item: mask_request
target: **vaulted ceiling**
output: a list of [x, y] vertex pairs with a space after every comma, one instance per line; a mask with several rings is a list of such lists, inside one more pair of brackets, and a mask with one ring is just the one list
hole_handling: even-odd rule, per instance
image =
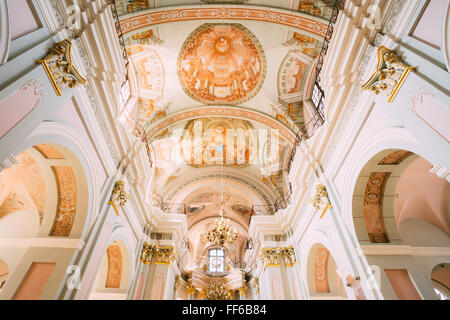
[[[296, 134], [313, 115], [308, 106], [315, 78], [314, 67], [320, 52], [332, 10], [333, 0], [300, 1], [296, 0], [231, 0], [227, 1], [203, 0], [115, 0], [130, 65], [130, 78], [132, 93], [138, 100], [137, 108], [130, 113], [134, 121], [145, 129], [154, 159], [154, 177], [149, 191], [152, 197], [159, 197], [166, 204], [184, 205], [190, 230], [198, 236], [218, 214], [220, 201], [225, 201], [225, 214], [239, 231], [241, 238], [245, 239], [253, 206], [266, 206], [269, 214], [271, 205], [288, 190], [286, 180], [287, 166]], [[200, 238], [194, 235], [191, 241], [200, 255], [204, 244], [199, 246]], [[239, 256], [242, 243], [232, 250]]]

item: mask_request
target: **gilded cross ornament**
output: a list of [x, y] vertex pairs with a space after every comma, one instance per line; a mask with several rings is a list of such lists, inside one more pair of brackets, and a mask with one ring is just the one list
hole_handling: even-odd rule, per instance
[[393, 51], [382, 46], [378, 50], [378, 63], [375, 71], [371, 77], [362, 87], [363, 90], [369, 90], [373, 92], [377, 95], [382, 93], [388, 97], [388, 103], [392, 102], [406, 79], [407, 75], [415, 68], [409, 66], [400, 59]]
[[294, 248], [291, 246], [287, 247], [267, 248], [262, 248], [259, 257], [259, 259], [265, 263], [264, 270], [268, 267], [274, 267], [281, 266], [281, 261], [284, 261], [286, 267], [292, 267], [296, 262]]
[[141, 261], [145, 264], [152, 264], [150, 263], [159, 264], [169, 264], [175, 260], [175, 252], [173, 246], [165, 246], [155, 245], [144, 243], [143, 248], [141, 254]]
[[316, 191], [312, 198], [311, 197], [310, 201], [313, 205], [313, 207], [317, 210], [323, 210], [321, 215], [320, 218], [323, 218], [324, 215], [327, 210], [327, 209], [332, 207], [330, 201], [328, 197], [328, 193], [325, 186], [319, 184], [319, 185], [316, 186]]
[[117, 215], [119, 215], [116, 205], [117, 202], [120, 206], [124, 206], [129, 198], [128, 194], [125, 191], [125, 182], [122, 180], [120, 180], [115, 183], [110, 199], [108, 203], [112, 205]]
[[62, 96], [61, 92], [68, 87], [72, 88], [78, 85], [85, 85], [86, 81], [80, 74], [74, 66], [71, 59], [71, 42], [66, 39], [57, 43], [43, 59], [37, 60], [37, 62], [42, 64], [58, 96]]

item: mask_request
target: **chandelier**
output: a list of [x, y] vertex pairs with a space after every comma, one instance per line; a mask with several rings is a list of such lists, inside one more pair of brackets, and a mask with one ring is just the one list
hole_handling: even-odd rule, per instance
[[206, 299], [209, 300], [228, 300], [232, 299], [232, 291], [227, 289], [223, 282], [216, 280], [211, 285], [207, 290], [206, 293]]
[[225, 219], [223, 215], [224, 211], [223, 206], [224, 203], [222, 201], [221, 206], [220, 215], [219, 213], [220, 218], [215, 220], [213, 227], [206, 233], [202, 234], [201, 236], [203, 240], [207, 240], [212, 243], [222, 246], [226, 243], [232, 244], [237, 238], [237, 233], [235, 229], [231, 226], [229, 218]]

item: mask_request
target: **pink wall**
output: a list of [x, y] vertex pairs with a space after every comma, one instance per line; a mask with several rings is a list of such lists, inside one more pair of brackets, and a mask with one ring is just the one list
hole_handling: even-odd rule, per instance
[[164, 281], [165, 283], [164, 279], [163, 274], [160, 273], [156, 279], [152, 296], [152, 300], [162, 300], [163, 297]]
[[447, 218], [448, 194], [449, 183], [444, 179], [440, 178], [436, 175], [428, 171], [433, 167], [429, 162], [421, 157], [414, 162], [405, 170], [398, 182], [395, 193], [399, 195], [394, 202], [394, 209], [397, 225], [398, 227], [402, 221], [406, 219], [422, 219], [440, 228], [450, 235], [450, 229], [449, 222]]
[[27, 0], [8, 0], [8, 8], [10, 17], [11, 35], [11, 39], [13, 40], [21, 36], [38, 29], [39, 25], [35, 18], [32, 10], [29, 5]]
[[442, 48], [444, 15], [448, 4], [448, 0], [433, 0], [430, 1], [418, 23], [413, 33], [413, 36], [421, 40], [431, 44], [438, 48]]
[[284, 298], [283, 292], [282, 291], [281, 282], [280, 278], [276, 275], [275, 274], [272, 278], [272, 286], [273, 300], [283, 300]]
[[413, 102], [413, 110], [417, 115], [420, 118], [430, 127], [446, 140], [448, 142], [450, 142], [450, 127], [448, 124], [450, 120], [450, 109], [439, 100], [430, 93], [426, 92], [420, 92], [415, 98]]
[[49, 263], [33, 262], [26, 275], [21, 285], [15, 294], [12, 300], [38, 300], [47, 283], [50, 276], [56, 264], [54, 263]]
[[0, 102], [0, 138], [4, 136], [8, 132], [19, 122], [36, 107], [39, 103], [42, 95], [40, 91], [35, 84], [29, 83], [14, 93], [6, 99]]
[[386, 269], [385, 271], [392, 286], [399, 300], [422, 300], [422, 299], [414, 285], [406, 269], [397, 269], [399, 270], [391, 269]]

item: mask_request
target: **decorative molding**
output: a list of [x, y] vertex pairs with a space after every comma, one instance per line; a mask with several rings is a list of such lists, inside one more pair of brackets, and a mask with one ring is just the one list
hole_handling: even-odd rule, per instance
[[439, 178], [446, 179], [450, 176], [448, 175], [450, 174], [447, 168], [444, 167], [439, 163], [435, 165], [430, 169], [430, 172], [436, 174]]
[[42, 64], [58, 96], [62, 96], [61, 92], [68, 87], [72, 88], [79, 85], [85, 85], [86, 81], [79, 73], [72, 63], [71, 52], [71, 42], [66, 39], [57, 43], [56, 43], [47, 56], [37, 61], [37, 62]]
[[10, 21], [8, 9], [8, 1], [0, 1], [0, 66], [6, 63], [8, 59], [9, 51], [11, 43], [11, 38]]
[[173, 236], [173, 234], [171, 233], [161, 233], [153, 232], [151, 233], [150, 234], [150, 239], [153, 240], [172, 240]]
[[377, 95], [380, 93], [384, 93], [389, 98], [388, 103], [392, 102], [406, 79], [407, 75], [415, 68], [409, 66], [402, 61], [393, 51], [382, 46], [378, 50], [378, 64], [375, 71], [371, 77], [362, 87], [363, 90], [369, 90], [373, 92]]
[[142, 28], [166, 23], [199, 20], [235, 20], [258, 21], [282, 25], [309, 32], [322, 38], [326, 37], [328, 23], [319, 18], [314, 18], [298, 12], [294, 12], [280, 9], [272, 10], [262, 7], [253, 6], [237, 7], [211, 6], [204, 5], [196, 7], [190, 6], [185, 8], [181, 7], [163, 8], [152, 9], [145, 12], [122, 18], [120, 25], [123, 34]]
[[267, 235], [268, 234], [264, 235], [264, 241], [271, 241], [278, 242], [282, 242], [287, 240], [287, 235], [285, 234], [281, 234]]
[[[1, 162], [0, 161], [0, 166], [2, 169], [6, 169], [11, 167], [17, 164], [18, 164], [18, 162], [14, 155], [10, 154], [9, 154], [6, 159]], [[1, 173], [1, 169], [0, 171]]]
[[400, 14], [406, 2], [406, 0], [392, 0], [393, 4], [392, 5], [384, 27], [383, 32], [385, 34], [391, 34], [391, 33], [393, 29], [396, 24]]

